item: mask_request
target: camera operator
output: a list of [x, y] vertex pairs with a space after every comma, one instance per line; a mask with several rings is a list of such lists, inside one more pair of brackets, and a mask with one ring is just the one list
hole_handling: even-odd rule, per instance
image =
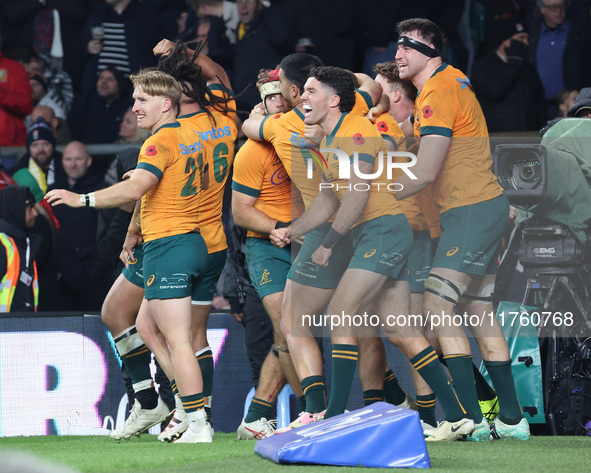
[[[591, 118], [591, 87], [581, 89], [578, 97], [567, 113], [566, 118]], [[566, 117], [559, 117], [551, 120], [550, 119], [540, 132], [543, 137], [549, 129]]]
[[[585, 261], [585, 246], [588, 246], [590, 227], [588, 210], [591, 203], [591, 156], [589, 144], [591, 137], [591, 121], [584, 120], [591, 117], [591, 88], [584, 88], [568, 112], [567, 117], [549, 121], [545, 128], [541, 130], [541, 146], [532, 147], [527, 151], [519, 145], [502, 150], [497, 149], [497, 174], [512, 203], [521, 201], [520, 207], [524, 207], [523, 195], [533, 192], [540, 194], [534, 200], [530, 199], [526, 208], [517, 208], [515, 222], [516, 228], [499, 270], [500, 277], [495, 291], [496, 301], [503, 300], [531, 303], [531, 294], [527, 293], [527, 278], [518, 276], [524, 269], [517, 261], [518, 257], [526, 268], [528, 277], [576, 275]], [[565, 310], [564, 303], [548, 296], [545, 304], [552, 304], [556, 309]], [[577, 283], [573, 283], [573, 297], [587, 299]]]
[[591, 118], [591, 87], [581, 89], [579, 93], [578, 97], [573, 105], [569, 110], [566, 117], [587, 118]]

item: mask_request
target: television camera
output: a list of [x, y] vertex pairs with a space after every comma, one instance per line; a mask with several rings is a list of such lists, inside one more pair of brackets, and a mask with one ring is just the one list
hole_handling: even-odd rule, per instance
[[[520, 238], [518, 257], [527, 277], [523, 305], [537, 307], [542, 316], [537, 325], [542, 357], [545, 361], [544, 377], [545, 411], [552, 434], [591, 434], [585, 423], [591, 402], [591, 120], [587, 118], [565, 118], [546, 130], [540, 144], [502, 144], [496, 146], [494, 156], [495, 173], [512, 205], [519, 209], [513, 238]], [[543, 314], [560, 314], [562, 324], [544, 323]], [[570, 323], [565, 323], [567, 314], [571, 314]]]

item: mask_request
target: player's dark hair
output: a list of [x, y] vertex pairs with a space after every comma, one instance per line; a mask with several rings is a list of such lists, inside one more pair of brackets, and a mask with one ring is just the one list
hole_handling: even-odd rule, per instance
[[350, 112], [355, 104], [355, 87], [350, 72], [338, 67], [330, 66], [325, 66], [312, 69], [309, 76], [314, 78], [325, 85], [333, 89], [340, 98], [339, 108], [342, 113]]
[[194, 62], [205, 44], [200, 42], [196, 44], [194, 53], [190, 56], [188, 50], [184, 44], [177, 42], [169, 53], [160, 57], [158, 65], [159, 70], [166, 72], [175, 78], [180, 84], [183, 94], [196, 102], [202, 110], [206, 112], [215, 123], [215, 119], [210, 111], [210, 107], [224, 114], [236, 112], [235, 110], [228, 107], [227, 103], [233, 99], [228, 95], [225, 97], [221, 97], [212, 93], [206, 83], [201, 74], [201, 67], [194, 63]]
[[373, 69], [374, 73], [382, 75], [387, 80], [389, 88], [389, 92], [391, 92], [396, 88], [400, 89], [407, 100], [414, 101], [416, 98], [417, 90], [411, 80], [400, 79], [398, 67], [395, 61], [389, 61], [387, 62], [376, 64]]
[[399, 22], [396, 27], [398, 35], [403, 36], [409, 33], [415, 32], [428, 44], [432, 44], [435, 49], [441, 54], [446, 43], [446, 39], [441, 29], [433, 22], [427, 19], [421, 18], [412, 18], [414, 19], [409, 19]]
[[295, 53], [287, 56], [280, 63], [279, 68], [282, 69], [284, 76], [291, 82], [298, 87], [300, 94], [303, 94], [304, 86], [310, 72], [314, 68], [319, 67], [324, 65], [322, 61], [316, 56], [305, 53]]
[[359, 80], [355, 74], [351, 71], [347, 70], [347, 71], [350, 75], [352, 79], [355, 89], [358, 89], [360, 86]]

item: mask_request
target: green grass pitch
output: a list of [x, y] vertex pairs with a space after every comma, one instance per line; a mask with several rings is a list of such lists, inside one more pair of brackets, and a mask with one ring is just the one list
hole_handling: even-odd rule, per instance
[[[107, 437], [45, 436], [0, 438], [0, 453], [11, 451], [28, 452], [47, 461], [64, 465], [86, 473], [193, 473], [197, 472], [214, 473], [262, 473], [269, 472], [300, 473], [317, 473], [331, 471], [342, 473], [365, 471], [377, 472], [391, 470], [301, 465], [278, 465], [254, 454], [254, 441], [237, 441], [235, 434], [217, 434], [213, 444], [183, 445], [166, 444], [158, 442], [155, 436], [146, 435], [119, 443]], [[480, 443], [456, 442], [450, 443], [428, 444], [428, 449], [431, 460], [431, 470], [435, 472], [531, 473], [590, 472], [591, 468], [591, 437], [543, 437], [539, 436], [526, 442], [516, 441], [495, 441]], [[389, 444], [384, 442], [383, 448], [388, 448]], [[4, 470], [0, 463], [0, 472]]]

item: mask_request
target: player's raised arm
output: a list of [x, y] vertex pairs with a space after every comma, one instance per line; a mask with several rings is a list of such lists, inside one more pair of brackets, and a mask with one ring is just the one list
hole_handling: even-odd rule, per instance
[[382, 93], [382, 89], [381, 85], [369, 76], [365, 74], [361, 73], [356, 73], [354, 74], [359, 84], [358, 90], [365, 92], [371, 97], [372, 101], [372, 105], [377, 105], [381, 99]]
[[[206, 55], [202, 54], [195, 55], [195, 51], [189, 48], [185, 48], [189, 57], [193, 57], [193, 62], [201, 68], [201, 74], [208, 85], [220, 83], [230, 90], [231, 88], [230, 80], [224, 68]], [[176, 44], [168, 39], [162, 39], [153, 49], [153, 54], [159, 56], [169, 54]], [[197, 50], [199, 52], [200, 45]]]

